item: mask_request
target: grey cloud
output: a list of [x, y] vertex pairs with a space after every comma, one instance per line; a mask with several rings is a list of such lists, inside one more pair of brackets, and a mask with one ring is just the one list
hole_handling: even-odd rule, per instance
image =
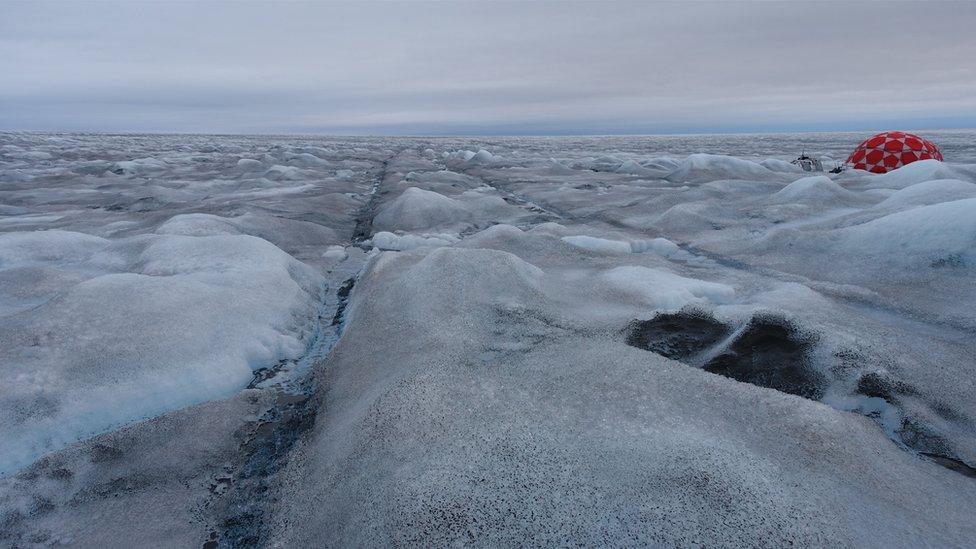
[[0, 129], [140, 131], [411, 133], [588, 133], [731, 130], [750, 128], [784, 129], [872, 127], [880, 124], [973, 126], [976, 122], [975, 3], [813, 3], [486, 2], [316, 3], [6, 3], [0, 6]]

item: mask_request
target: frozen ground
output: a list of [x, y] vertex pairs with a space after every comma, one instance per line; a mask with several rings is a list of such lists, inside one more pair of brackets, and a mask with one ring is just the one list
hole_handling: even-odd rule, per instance
[[459, 545], [970, 546], [976, 534], [976, 153], [973, 132], [932, 132], [949, 162], [923, 161], [882, 176], [857, 172], [811, 177], [784, 162], [803, 151], [841, 161], [861, 134], [644, 138], [344, 138], [0, 134], [0, 536], [0, 546], [179, 547]]

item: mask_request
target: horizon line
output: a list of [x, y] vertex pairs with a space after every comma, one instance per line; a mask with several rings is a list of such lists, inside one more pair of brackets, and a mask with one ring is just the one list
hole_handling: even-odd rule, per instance
[[954, 127], [950, 128], [898, 128], [885, 130], [878, 128], [831, 130], [790, 130], [744, 131], [671, 132], [663, 133], [561, 133], [555, 134], [537, 133], [512, 134], [498, 133], [423, 134], [369, 133], [287, 132], [208, 132], [155, 130], [151, 131], [119, 130], [32, 130], [0, 129], [0, 134], [73, 135], [136, 136], [144, 135], [197, 136], [278, 137], [384, 138], [445, 139], [472, 138], [535, 138], [626, 137], [665, 137], [688, 136], [819, 134], [844, 133], [863, 133], [885, 131], [928, 132], [959, 132], [976, 131], [976, 127]]

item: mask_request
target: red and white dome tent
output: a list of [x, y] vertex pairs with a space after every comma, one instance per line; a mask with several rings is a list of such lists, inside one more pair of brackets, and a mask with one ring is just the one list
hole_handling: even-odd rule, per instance
[[846, 160], [846, 165], [855, 169], [864, 170], [874, 173], [885, 173], [915, 161], [929, 159], [943, 160], [943, 156], [940, 150], [931, 142], [914, 134], [898, 131], [880, 133], [863, 141]]

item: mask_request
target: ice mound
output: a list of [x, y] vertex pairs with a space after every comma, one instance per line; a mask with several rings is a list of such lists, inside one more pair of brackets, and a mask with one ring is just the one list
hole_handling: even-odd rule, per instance
[[263, 214], [248, 213], [234, 217], [223, 217], [210, 214], [193, 213], [176, 215], [165, 222], [155, 231], [160, 234], [195, 236], [234, 235], [243, 234], [256, 236], [268, 241], [290, 253], [297, 253], [304, 247], [328, 244], [339, 241], [340, 237], [334, 229], [310, 222]]
[[412, 230], [430, 228], [438, 226], [466, 222], [472, 219], [472, 214], [464, 205], [456, 200], [435, 192], [425, 190], [415, 187], [409, 187], [400, 196], [384, 205], [373, 220], [373, 226], [381, 231]]
[[291, 154], [286, 156], [287, 162], [291, 165], [306, 168], [326, 168], [332, 165], [330, 162], [312, 154], [308, 153], [299, 153], [297, 154]]
[[774, 172], [791, 173], [802, 173], [803, 171], [801, 167], [790, 162], [785, 161], [778, 159], [770, 158], [758, 163], [762, 166]]
[[343, 245], [331, 245], [322, 253], [322, 257], [328, 259], [339, 261], [345, 260], [348, 256], [348, 253]]
[[548, 171], [553, 175], [572, 175], [576, 173], [576, 170], [569, 166], [559, 161], [559, 160], [550, 158], [547, 163]]
[[926, 181], [940, 179], [957, 179], [958, 175], [954, 170], [942, 162], [934, 159], [928, 159], [910, 163], [892, 171], [883, 174], [871, 175], [868, 188], [885, 188], [900, 189]]
[[499, 224], [491, 226], [465, 238], [458, 245], [470, 248], [489, 248], [513, 250], [522, 250], [539, 245], [535, 238], [531, 235], [514, 226], [506, 224]]
[[634, 175], [647, 178], [662, 178], [672, 171], [665, 168], [656, 168], [643, 165], [634, 160], [626, 160], [613, 170], [615, 173]]
[[4, 156], [13, 159], [21, 160], [38, 161], [50, 160], [54, 158], [53, 154], [43, 151], [28, 151], [11, 149], [4, 152]]
[[609, 270], [601, 276], [613, 291], [655, 309], [668, 310], [677, 310], [688, 305], [722, 304], [730, 302], [734, 296], [734, 289], [727, 285], [683, 277], [666, 271], [637, 266], [623, 266]]
[[264, 163], [259, 160], [247, 158], [242, 158], [237, 161], [237, 167], [245, 172], [253, 172], [260, 171], [264, 169]]
[[791, 183], [773, 195], [770, 200], [776, 203], [809, 202], [828, 203], [855, 197], [855, 193], [848, 191], [826, 176], [821, 175], [801, 178]]
[[446, 161], [455, 161], [466, 162], [472, 158], [475, 154], [475, 151], [465, 150], [456, 150], [454, 151], [447, 151], [442, 154], [442, 159]]
[[690, 255], [673, 242], [667, 239], [658, 237], [650, 240], [638, 240], [630, 242], [632, 252], [639, 253], [651, 252], [658, 255], [669, 258], [685, 258]]
[[441, 170], [429, 172], [410, 172], [405, 175], [404, 180], [412, 183], [422, 185], [429, 190], [434, 186], [451, 187], [465, 189], [471, 189], [482, 185], [481, 181], [476, 178], [463, 174], [448, 170]]
[[973, 265], [976, 255], [976, 197], [914, 208], [885, 216], [861, 225], [838, 230], [840, 237], [839, 248], [848, 253], [871, 257], [880, 257], [890, 263], [914, 265], [922, 264]]
[[632, 175], [648, 178], [662, 178], [675, 169], [680, 164], [670, 158], [664, 157], [642, 162], [624, 155], [608, 154], [592, 158], [583, 159], [573, 163], [572, 167], [599, 172], [605, 172]]
[[[403, 254], [382, 253], [363, 276], [363, 284], [357, 284], [357, 293], [361, 286], [371, 287], [371, 280], [395, 276], [397, 283], [387, 291], [369, 295], [367, 301], [394, 299], [399, 305], [399, 314], [405, 320], [422, 323], [428, 327], [430, 337], [439, 337], [441, 329], [456, 327], [455, 320], [459, 311], [488, 310], [492, 304], [513, 304], [532, 299], [540, 293], [543, 271], [513, 254], [496, 250], [449, 247], [434, 248], [419, 261], [408, 267], [393, 267]], [[346, 317], [353, 322], [363, 303], [352, 302]]]
[[315, 156], [322, 159], [327, 159], [337, 154], [336, 150], [319, 146], [303, 145], [291, 149], [293, 153], [314, 155]]
[[[544, 273], [537, 267], [508, 252], [484, 249], [445, 248], [433, 249], [424, 259], [408, 269], [402, 280], [408, 288], [412, 288], [417, 296], [432, 291], [440, 291], [448, 302], [479, 301], [483, 302], [506, 301], [514, 297], [538, 290]], [[472, 278], [478, 281], [473, 292], [460, 290], [464, 287], [470, 287]]]
[[182, 214], [171, 217], [156, 230], [157, 234], [166, 234], [190, 236], [206, 236], [243, 234], [237, 226], [231, 219], [210, 214], [193, 213], [195, 214]]
[[708, 230], [721, 229], [721, 223], [726, 216], [719, 205], [709, 202], [690, 202], [677, 204], [669, 208], [656, 219], [654, 225], [664, 230], [666, 234], [671, 233], [679, 235], [686, 233]]
[[702, 191], [709, 197], [720, 198], [724, 200], [741, 197], [747, 197], [782, 189], [781, 184], [776, 182], [751, 180], [717, 180], [701, 184], [698, 188]]
[[35, 459], [38, 455], [78, 439], [130, 421], [229, 394], [248, 384], [254, 370], [303, 353], [305, 336], [323, 283], [321, 276], [265, 240], [245, 235], [202, 236], [150, 235], [112, 242], [76, 233], [50, 231], [0, 235], [0, 273], [27, 265], [50, 265], [77, 275], [63, 280], [37, 306], [5, 316], [0, 324], [0, 366], [5, 382], [0, 393], [0, 435], [6, 442], [0, 448], [0, 471], [10, 471]]
[[503, 216], [508, 213], [521, 214], [522, 212], [505, 201], [502, 197], [498, 195], [495, 189], [488, 187], [480, 187], [463, 192], [457, 196], [457, 200], [461, 204], [477, 218], [477, 222], [482, 224], [497, 216]]
[[444, 233], [433, 235], [415, 235], [411, 234], [399, 235], [384, 231], [375, 234], [367, 243], [382, 250], [403, 251], [424, 247], [437, 247], [450, 245], [460, 240], [456, 235]]
[[39, 264], [62, 263], [74, 263], [86, 260], [96, 252], [105, 248], [111, 242], [106, 239], [82, 233], [57, 230], [48, 231], [14, 232], [0, 234], [0, 269], [5, 269]]
[[691, 155], [686, 159], [673, 171], [666, 176], [667, 180], [679, 183], [701, 183], [723, 179], [735, 180], [762, 179], [768, 178], [775, 175], [770, 170], [757, 163], [729, 156], [699, 153]]
[[49, 299], [65, 288], [92, 277], [100, 272], [99, 267], [86, 264], [88, 260], [110, 245], [109, 240], [81, 233], [56, 230], [45, 231], [0, 233], [0, 317], [22, 310], [27, 310]]
[[658, 238], [647, 240], [624, 241], [594, 237], [585, 235], [562, 236], [561, 240], [574, 246], [591, 251], [607, 253], [641, 253], [650, 252], [665, 257], [674, 258], [689, 255], [673, 242], [664, 238]]
[[468, 166], [484, 166], [492, 164], [498, 160], [496, 156], [484, 149], [481, 149], [476, 152], [468, 150], [460, 150], [444, 153], [443, 158], [447, 163], [452, 164]]
[[336, 171], [335, 178], [338, 180], [343, 181], [352, 180], [355, 176], [355, 172], [350, 169], [341, 169]]
[[592, 251], [607, 253], [628, 253], [632, 252], [630, 243], [622, 241], [588, 236], [586, 235], [577, 235], [575, 236], [566, 236], [562, 237], [563, 241], [577, 247]]
[[150, 157], [131, 160], [116, 162], [111, 171], [120, 174], [141, 174], [161, 171], [167, 169], [167, 164], [163, 161]]
[[922, 205], [928, 205], [968, 198], [976, 197], [976, 184], [954, 179], [937, 179], [916, 184], [897, 190], [876, 206], [878, 208], [903, 208]]
[[577, 165], [582, 168], [595, 171], [610, 172], [614, 172], [622, 165], [625, 160], [623, 157], [612, 154], [606, 154], [597, 157], [580, 161]]
[[[575, 307], [559, 312], [548, 301], [528, 302], [523, 297], [537, 277], [518, 260], [497, 252], [440, 247], [422, 259], [399, 253], [365, 273], [352, 298], [349, 325], [333, 354], [321, 403], [331, 413], [319, 415], [281, 481], [283, 497], [274, 509], [271, 546], [304, 547], [325, 539], [339, 546], [412, 545], [448, 546], [461, 540], [477, 545], [508, 546], [530, 538], [540, 545], [618, 545], [622, 539], [637, 545], [779, 545], [859, 545], [879, 535], [884, 543], [907, 535], [952, 543], [966, 538], [966, 511], [950, 503], [966, 490], [949, 488], [964, 482], [897, 448], [868, 420], [793, 396], [727, 379], [632, 348], [601, 332], [570, 328]], [[917, 535], [916, 527], [943, 512], [950, 513], [959, 531], [934, 528]], [[917, 506], [926, 520], [907, 524], [901, 510], [920, 500], [934, 504]], [[505, 306], [496, 302], [505, 298], [523, 303]], [[851, 505], [866, 512], [844, 513]]]
[[271, 180], [300, 180], [309, 177], [313, 177], [315, 174], [301, 168], [295, 166], [279, 165], [273, 165], [265, 172], [264, 177]]
[[675, 170], [681, 165], [682, 161], [671, 157], [656, 157], [649, 160], [641, 162], [643, 166], [649, 169], [665, 171], [669, 173]]
[[91, 160], [74, 163], [71, 167], [71, 171], [80, 175], [101, 175], [117, 166], [115, 163], [103, 160]]
[[24, 182], [32, 180], [34, 177], [20, 170], [12, 169], [14, 170], [0, 170], [0, 181], [5, 182]]
[[17, 206], [13, 206], [4, 204], [0, 204], [0, 215], [9, 216], [20, 216], [29, 214], [30, 210], [26, 208]]
[[479, 165], [487, 165], [495, 162], [496, 158], [493, 154], [486, 150], [480, 149], [477, 153], [468, 160], [468, 164]]
[[612, 154], [604, 154], [594, 157], [586, 157], [573, 160], [569, 159], [562, 161], [577, 170], [587, 170], [597, 172], [613, 172], [623, 164], [630, 157], [623, 155], [611, 153]]

